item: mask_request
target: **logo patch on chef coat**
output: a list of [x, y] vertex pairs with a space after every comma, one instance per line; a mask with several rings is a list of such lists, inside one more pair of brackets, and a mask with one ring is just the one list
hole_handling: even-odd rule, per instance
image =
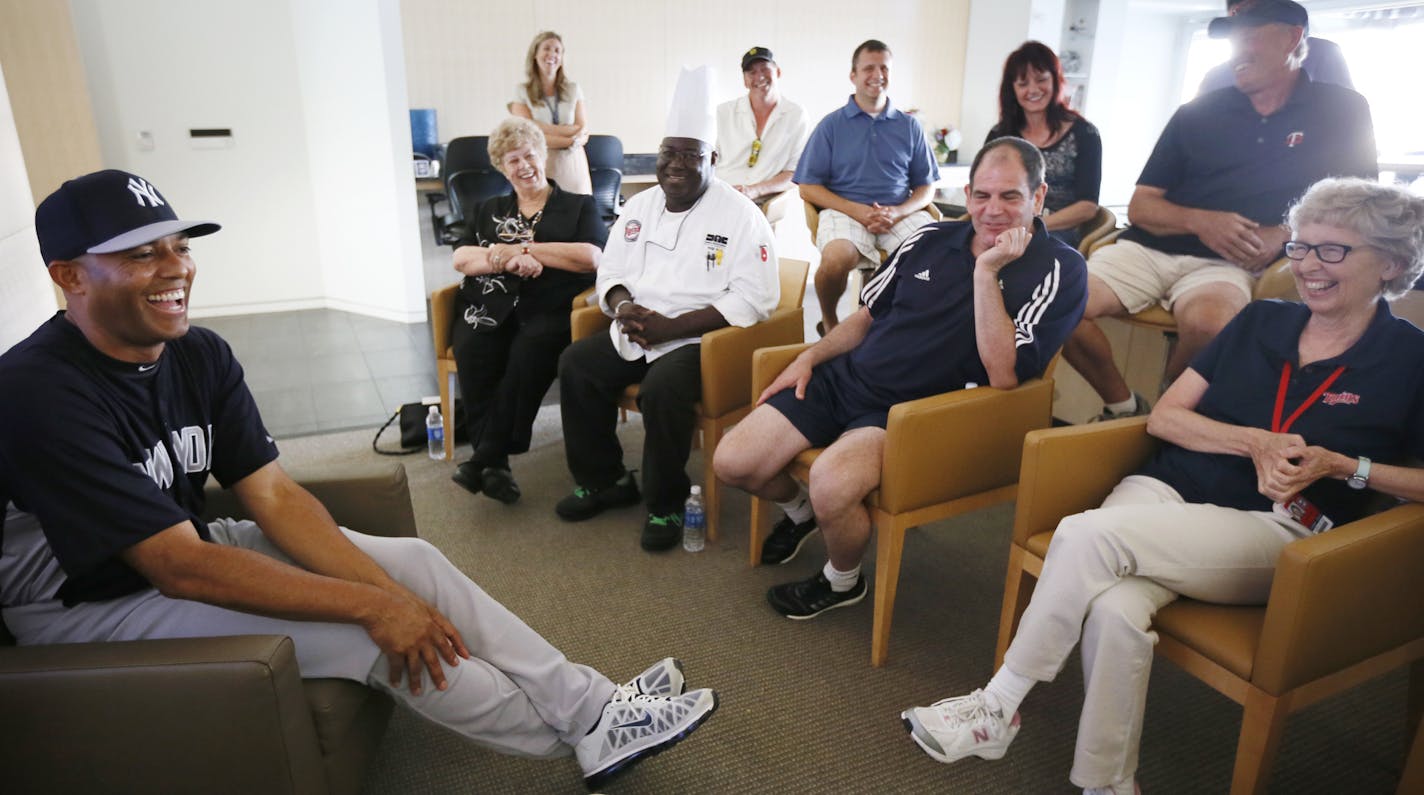
[[706, 249], [705, 266], [708, 271], [721, 266], [728, 241], [726, 236], [709, 233], [706, 237]]
[[627, 221], [625, 227], [624, 234], [625, 242], [631, 243], [637, 240], [641, 231], [641, 224], [637, 219]]
[[760, 259], [763, 263], [767, 262], [769, 258], [768, 247], [764, 244], [759, 246]]

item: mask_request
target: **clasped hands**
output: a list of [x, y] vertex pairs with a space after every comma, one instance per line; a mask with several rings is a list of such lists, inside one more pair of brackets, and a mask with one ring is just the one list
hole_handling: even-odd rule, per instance
[[1308, 445], [1302, 436], [1296, 434], [1261, 431], [1255, 438], [1249, 450], [1256, 470], [1259, 493], [1278, 503], [1287, 502], [1319, 479], [1331, 476], [1337, 454], [1323, 447]]
[[673, 339], [670, 319], [660, 313], [638, 304], [628, 299], [619, 302], [613, 315], [614, 321], [618, 323], [620, 331], [631, 341], [646, 349], [650, 349], [655, 345]]
[[873, 203], [869, 205], [859, 205], [854, 219], [862, 224], [870, 233], [877, 235], [888, 232], [901, 219], [896, 208], [883, 206], [877, 203]]
[[1224, 211], [1204, 211], [1203, 221], [1199, 223], [1196, 232], [1200, 240], [1220, 257], [1253, 273], [1259, 272], [1280, 257], [1284, 244], [1289, 236], [1284, 227], [1276, 226], [1262, 228], [1260, 224], [1236, 213]]
[[491, 273], [508, 273], [525, 279], [537, 277], [542, 273], [543, 265], [531, 254], [523, 252], [523, 246], [514, 244], [496, 244], [489, 247], [488, 255]]

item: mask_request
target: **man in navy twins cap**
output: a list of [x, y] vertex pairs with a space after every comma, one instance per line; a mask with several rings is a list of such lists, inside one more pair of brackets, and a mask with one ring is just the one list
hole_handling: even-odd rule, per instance
[[[68, 181], [38, 206], [34, 223], [51, 279], [64, 291], [68, 306], [0, 358], [0, 541], [0, 604], [4, 623], [22, 645], [177, 637], [262, 634], [291, 636], [303, 677], [352, 679], [388, 691], [421, 714], [484, 746], [537, 758], [575, 754], [591, 787], [674, 743], [710, 716], [718, 701], [712, 690], [685, 691], [680, 662], [666, 657], [623, 686], [565, 656], [462, 574], [432, 546], [415, 538], [379, 538], [339, 528], [319, 502], [284, 472], [232, 351], [216, 333], [188, 325], [189, 296], [196, 270], [188, 240], [219, 231], [215, 222], [180, 220], [170, 201], [142, 177], [110, 169]], [[257, 521], [203, 521], [204, 485], [211, 473]]]

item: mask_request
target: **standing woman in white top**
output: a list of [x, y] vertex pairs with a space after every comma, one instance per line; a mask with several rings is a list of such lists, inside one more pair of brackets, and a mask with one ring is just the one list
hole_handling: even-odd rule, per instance
[[533, 120], [544, 134], [548, 147], [547, 177], [569, 193], [592, 194], [592, 187], [584, 145], [588, 137], [584, 98], [577, 84], [567, 79], [563, 69], [564, 49], [561, 37], [553, 31], [544, 31], [535, 36], [529, 48], [526, 63], [527, 82], [519, 84], [508, 108], [511, 114]]

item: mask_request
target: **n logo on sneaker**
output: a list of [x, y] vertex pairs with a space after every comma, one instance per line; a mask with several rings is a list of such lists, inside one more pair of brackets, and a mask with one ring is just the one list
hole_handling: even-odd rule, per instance
[[930, 281], [930, 274], [928, 269], [926, 269], [916, 274], [915, 273], [915, 278], [926, 282]]
[[976, 728], [971, 731], [976, 744], [990, 741], [990, 736], [988, 730], [983, 728]]
[[651, 726], [653, 722], [653, 718], [650, 712], [645, 710], [639, 720], [621, 723], [612, 728], [618, 729], [639, 728]]

